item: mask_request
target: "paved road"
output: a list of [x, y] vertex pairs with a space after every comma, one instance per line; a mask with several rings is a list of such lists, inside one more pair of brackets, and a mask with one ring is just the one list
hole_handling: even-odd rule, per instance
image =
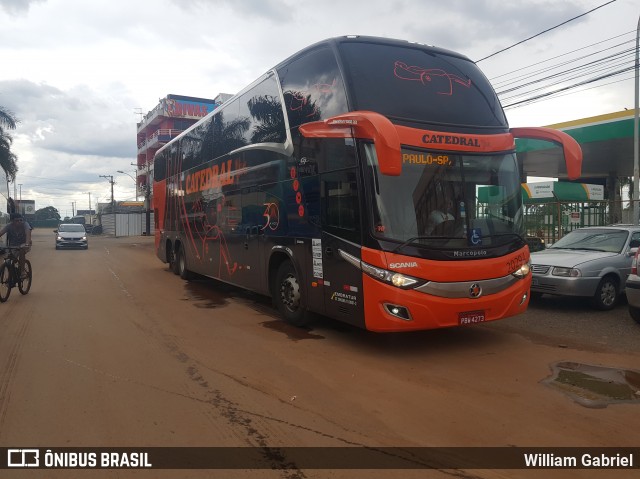
[[[0, 447], [303, 446], [526, 446], [640, 446], [638, 403], [612, 404], [605, 408], [586, 408], [544, 382], [556, 361], [640, 370], [639, 327], [628, 318], [623, 306], [609, 313], [593, 312], [581, 303], [544, 298], [522, 317], [469, 328], [382, 335], [353, 329], [328, 320], [318, 321], [311, 330], [298, 330], [280, 322], [267, 299], [206, 280], [184, 283], [154, 257], [152, 238], [91, 238], [89, 251], [54, 251], [52, 232], [35, 230], [32, 258], [35, 279], [30, 294], [22, 297], [15, 289], [8, 302], [0, 305]], [[292, 478], [419, 477], [473, 478], [542, 477], [539, 471], [472, 470], [374, 471], [279, 469], [211, 471], [47, 471], [46, 477], [167, 477], [279, 477]], [[544, 477], [613, 477], [606, 471], [576, 470], [545, 473]], [[44, 477], [41, 471], [4, 471], [0, 477]], [[270, 457], [264, 460], [276, 468], [288, 458]], [[616, 477], [634, 477], [626, 471], [616, 471]]]
[[532, 302], [526, 314], [491, 325], [493, 327], [518, 333], [533, 341], [553, 346], [574, 348], [605, 352], [623, 352], [640, 353], [640, 325], [629, 316], [626, 300], [623, 295], [620, 303], [614, 310], [605, 312], [595, 310], [590, 306], [589, 301], [582, 298], [565, 298], [545, 295], [540, 299]]

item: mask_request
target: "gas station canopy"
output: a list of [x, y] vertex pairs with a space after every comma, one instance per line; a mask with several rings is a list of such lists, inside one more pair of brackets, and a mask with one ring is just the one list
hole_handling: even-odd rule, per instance
[[[626, 110], [619, 112], [596, 116], [547, 126], [563, 131], [573, 137], [581, 146], [583, 153], [582, 178], [633, 177], [634, 110]], [[566, 179], [567, 175], [564, 161], [560, 148], [549, 148], [549, 144], [533, 140], [517, 140], [518, 159], [526, 176], [548, 177]]]

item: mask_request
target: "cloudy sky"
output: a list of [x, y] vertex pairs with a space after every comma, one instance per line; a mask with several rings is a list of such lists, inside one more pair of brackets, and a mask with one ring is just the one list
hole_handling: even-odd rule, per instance
[[[135, 199], [134, 180], [116, 172], [122, 170], [134, 175], [136, 156], [136, 121], [169, 93], [213, 99], [219, 93], [235, 93], [280, 61], [311, 43], [330, 37], [351, 34], [381, 36], [426, 43], [457, 51], [476, 61], [600, 6], [603, 7], [513, 48], [478, 63], [500, 93], [504, 106], [627, 68], [619, 74], [528, 103], [505, 108], [511, 126], [539, 126], [634, 108], [633, 52], [623, 51], [634, 48], [640, 4], [633, 0], [577, 0], [259, 0], [0, 0], [0, 105], [11, 109], [22, 122], [14, 133], [14, 149], [19, 158], [17, 184], [23, 199], [36, 199], [36, 209], [54, 205], [63, 216], [71, 215], [72, 201], [80, 210], [110, 197], [110, 184], [99, 175], [114, 175], [116, 200]], [[547, 76], [546, 83], [532, 81]], [[569, 73], [577, 64], [583, 67]], [[554, 71], [565, 75], [551, 77]]]

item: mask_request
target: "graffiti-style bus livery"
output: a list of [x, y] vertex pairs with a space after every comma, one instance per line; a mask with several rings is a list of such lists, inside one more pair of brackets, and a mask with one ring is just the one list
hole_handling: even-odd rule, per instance
[[320, 42], [288, 58], [158, 151], [155, 158], [153, 194], [157, 255], [185, 280], [194, 272], [271, 296], [284, 318], [294, 325], [304, 325], [312, 311], [373, 331], [404, 331], [456, 326], [495, 320], [526, 311], [530, 286], [529, 253], [524, 237], [520, 171], [515, 152], [515, 136], [548, 140], [563, 148], [569, 178], [579, 177], [582, 157], [578, 144], [564, 133], [540, 128], [510, 129], [493, 88], [473, 62], [458, 53], [409, 42], [369, 37], [341, 37]]

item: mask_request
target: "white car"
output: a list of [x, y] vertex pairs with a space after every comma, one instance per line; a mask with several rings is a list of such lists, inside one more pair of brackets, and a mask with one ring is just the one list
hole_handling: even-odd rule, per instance
[[78, 224], [60, 224], [57, 230], [54, 230], [55, 235], [55, 244], [56, 250], [64, 248], [79, 248], [88, 249], [88, 243], [87, 234], [84, 225]]
[[640, 226], [622, 226], [592, 227], [581, 228], [570, 232], [545, 250], [531, 254], [531, 264], [532, 278], [531, 295], [532, 299], [540, 296], [544, 293], [563, 296], [589, 297], [595, 308], [603, 310], [613, 309], [617, 303], [620, 295], [625, 289], [625, 284], [631, 269], [632, 259], [640, 245]]

